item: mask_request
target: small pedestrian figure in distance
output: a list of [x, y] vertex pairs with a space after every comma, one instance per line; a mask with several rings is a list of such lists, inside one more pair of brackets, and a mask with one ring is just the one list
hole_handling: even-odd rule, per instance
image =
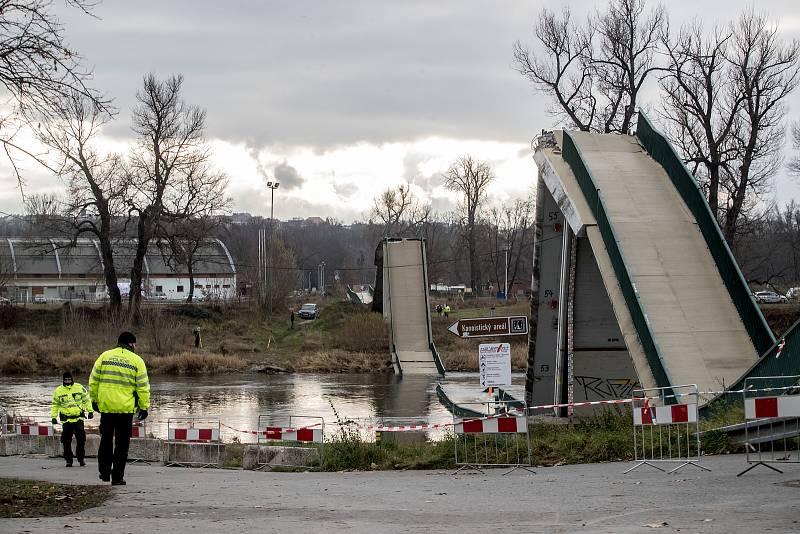
[[197, 350], [202, 349], [202, 341], [199, 327], [195, 327], [194, 332], [194, 345]]
[[441, 317], [443, 312], [443, 308], [441, 304], [437, 304], [436, 309], [438, 316]]
[[447, 304], [446, 304], [443, 311], [444, 311], [444, 317], [447, 318], [449, 317], [449, 314], [451, 310], [449, 303]]
[[294, 328], [295, 318], [295, 313], [293, 308], [291, 308], [290, 311], [290, 329], [292, 329]]

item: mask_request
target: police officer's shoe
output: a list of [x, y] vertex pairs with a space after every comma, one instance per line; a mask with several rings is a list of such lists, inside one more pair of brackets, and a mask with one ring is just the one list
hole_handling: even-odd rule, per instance
[[126, 481], [124, 480], [112, 480], [111, 484], [112, 486], [121, 485], [126, 485]]
[[86, 465], [85, 461], [83, 460], [79, 460], [79, 465], [82, 467]]
[[73, 465], [73, 463], [72, 462], [68, 462], [67, 464], [66, 462], [66, 467], [72, 467]]
[[101, 481], [108, 482], [110, 481], [110, 475], [106, 475], [100, 474], [99, 477]]

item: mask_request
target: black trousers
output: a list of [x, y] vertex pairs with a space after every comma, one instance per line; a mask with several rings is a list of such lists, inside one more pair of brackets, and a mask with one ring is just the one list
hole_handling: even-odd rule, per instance
[[133, 414], [129, 413], [101, 413], [99, 427], [101, 438], [98, 453], [99, 474], [104, 477], [110, 476], [112, 480], [118, 481], [123, 479], [131, 435]]
[[72, 464], [73, 460], [72, 445], [72, 439], [74, 434], [76, 441], [76, 451], [75, 455], [80, 463], [84, 460], [86, 436], [83, 419], [75, 422], [66, 422], [62, 423], [62, 429], [61, 442], [63, 446], [63, 455], [67, 464]]

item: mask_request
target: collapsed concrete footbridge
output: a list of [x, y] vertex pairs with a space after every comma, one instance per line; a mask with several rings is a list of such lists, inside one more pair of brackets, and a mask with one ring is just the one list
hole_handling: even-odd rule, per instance
[[528, 403], [540, 404], [597, 399], [605, 395], [612, 397], [639, 386], [650, 388], [697, 384], [702, 392], [740, 387], [745, 377], [800, 373], [800, 339], [792, 343], [798, 329], [793, 327], [786, 335], [786, 349], [778, 358], [778, 343], [759, 309], [698, 184], [664, 136], [640, 112], [636, 135], [616, 135], [569, 131], [546, 133], [538, 139], [534, 158], [539, 169], [534, 266], [534, 308], [526, 389]]

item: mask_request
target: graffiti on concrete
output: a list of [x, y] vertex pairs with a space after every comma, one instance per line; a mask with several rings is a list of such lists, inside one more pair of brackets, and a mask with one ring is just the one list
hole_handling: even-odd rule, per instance
[[600, 399], [609, 399], [630, 398], [634, 389], [641, 387], [637, 380], [633, 378], [604, 378], [589, 376], [575, 376], [574, 381], [576, 392], [578, 394], [578, 388], [582, 388], [585, 399], [593, 400]]

